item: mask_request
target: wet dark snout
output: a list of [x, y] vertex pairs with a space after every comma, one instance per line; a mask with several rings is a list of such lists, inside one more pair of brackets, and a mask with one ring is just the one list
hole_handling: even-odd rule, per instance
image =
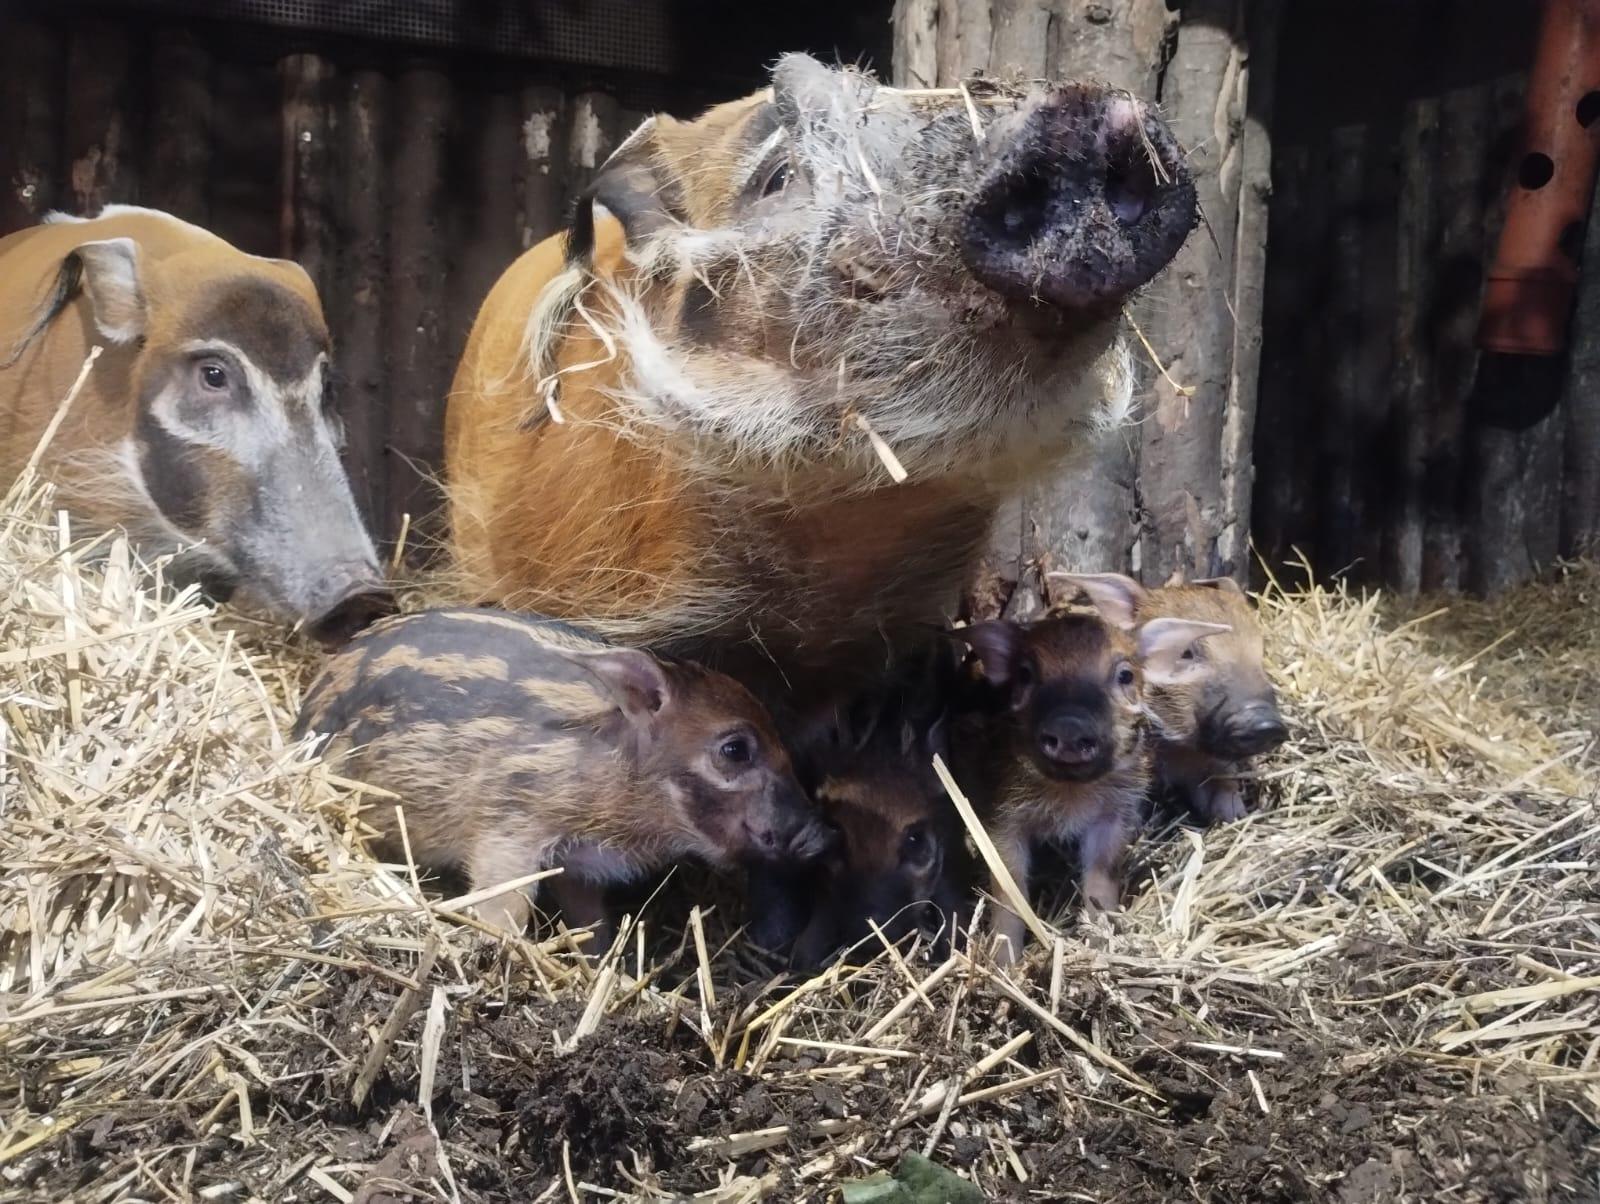
[[1277, 747], [1287, 739], [1288, 730], [1275, 703], [1270, 700], [1257, 700], [1235, 710], [1219, 712], [1208, 726], [1207, 737], [1208, 751], [1227, 758], [1241, 758], [1263, 754]]
[[1037, 755], [1050, 775], [1070, 780], [1087, 780], [1101, 775], [1109, 769], [1114, 750], [1113, 734], [1109, 731], [1104, 717], [1082, 708], [1072, 707], [1053, 710], [1040, 719], [1035, 728]]
[[1031, 299], [1067, 309], [1114, 305], [1153, 277], [1174, 257], [1197, 221], [1196, 194], [1182, 155], [1168, 128], [1128, 94], [1085, 85], [1068, 85], [1035, 101], [993, 129], [986, 152], [992, 155], [966, 213], [962, 241], [962, 259], [975, 277], [990, 289], [1016, 300]]
[[324, 611], [307, 622], [306, 631], [325, 648], [338, 648], [376, 620], [397, 613], [397, 603], [393, 592], [377, 580], [353, 585]]

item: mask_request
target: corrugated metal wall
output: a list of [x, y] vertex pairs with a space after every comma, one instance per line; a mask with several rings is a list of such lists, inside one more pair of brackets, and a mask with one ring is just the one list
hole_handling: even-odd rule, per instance
[[[613, 37], [578, 55], [586, 27], [570, 4], [441, 4], [413, 43], [279, 28], [241, 17], [284, 18], [294, 6], [237, 0], [208, 4], [43, 4], [0, 3], [0, 235], [30, 224], [51, 208], [87, 213], [110, 201], [154, 206], [207, 226], [248, 252], [296, 258], [318, 282], [336, 344], [336, 365], [356, 492], [379, 534], [392, 538], [408, 514], [418, 523], [438, 507], [428, 478], [439, 466], [444, 395], [476, 309], [496, 277], [520, 251], [558, 228], [569, 202], [615, 143], [648, 111], [693, 112], [758, 85], [773, 55], [797, 46], [849, 58], [873, 53], [872, 29], [887, 31], [887, 7], [819, 5], [800, 15], [763, 19], [740, 5], [606, 0], [614, 21], [626, 9], [650, 39]], [[535, 48], [541, 10], [565, 20], [556, 49], [578, 62], [491, 56], [436, 45], [454, 35], [440, 13], [471, 10], [495, 48]], [[488, 9], [515, 10], [516, 22], [486, 20]], [[358, 8], [377, 19], [388, 9], [367, 4]], [[476, 45], [466, 23], [460, 44]]]
[[[1554, 411], [1523, 429], [1508, 429], [1467, 405], [1478, 365], [1474, 337], [1484, 270], [1495, 249], [1517, 142], [1538, 6], [1470, 0], [1297, 0], [1288, 9], [1280, 47], [1262, 366], [1255, 454], [1254, 539], [1269, 563], [1280, 564], [1298, 547], [1322, 574], [1339, 573], [1404, 590], [1497, 590], [1587, 546], [1597, 535], [1596, 477], [1600, 472], [1600, 399], [1592, 387], [1570, 386]], [[1600, 331], [1580, 320], [1574, 327], [1575, 355], [1591, 361], [1600, 353]], [[1537, 390], [1511, 399], [1524, 418], [1536, 418]], [[1600, 274], [1600, 250], [1591, 229], [1586, 270]]]

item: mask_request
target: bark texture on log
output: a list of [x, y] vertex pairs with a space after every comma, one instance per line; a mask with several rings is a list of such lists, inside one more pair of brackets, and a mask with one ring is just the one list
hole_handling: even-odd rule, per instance
[[1139, 479], [1145, 513], [1139, 569], [1146, 580], [1158, 582], [1176, 574], [1203, 576], [1240, 572], [1246, 565], [1222, 562], [1218, 546], [1223, 528], [1240, 526], [1244, 517], [1225, 513], [1222, 449], [1232, 374], [1236, 324], [1231, 309], [1239, 215], [1245, 58], [1241, 12], [1236, 0], [1197, 0], [1185, 6], [1161, 95], [1163, 110], [1180, 144], [1188, 148], [1203, 224], [1134, 309], [1168, 373], [1154, 375], [1139, 455]]

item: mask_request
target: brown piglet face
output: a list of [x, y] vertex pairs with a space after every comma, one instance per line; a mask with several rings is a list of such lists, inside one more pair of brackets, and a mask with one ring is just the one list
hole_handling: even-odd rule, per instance
[[1134, 763], [1141, 750], [1141, 678], [1133, 638], [1091, 615], [1066, 615], [1023, 628], [1004, 620], [978, 624], [956, 633], [975, 649], [985, 679], [1004, 691], [1013, 720], [1013, 749], [1016, 757], [1046, 779], [1063, 782], [1088, 782]]
[[585, 666], [606, 684], [619, 704], [620, 718], [631, 729], [619, 735], [618, 748], [635, 759], [641, 779], [659, 784], [676, 821], [697, 854], [714, 864], [809, 861], [824, 852], [831, 836], [795, 777], [789, 756], [766, 709], [743, 687], [725, 675], [685, 662], [666, 662], [640, 650], [620, 649], [584, 656]]
[[955, 927], [965, 879], [966, 857], [959, 821], [931, 766], [934, 754], [945, 756], [942, 717], [919, 731], [908, 722], [876, 731], [859, 742], [843, 741], [826, 755], [815, 797], [840, 840], [823, 860], [823, 884], [816, 897], [813, 918], [796, 951], [797, 963], [813, 966], [839, 946], [869, 941], [875, 924], [892, 943], [919, 927], [936, 928], [947, 937]]
[[[1062, 578], [1083, 588], [1104, 618], [1136, 632], [1145, 661], [1146, 706], [1162, 738], [1224, 760], [1237, 760], [1264, 753], [1284, 742], [1288, 733], [1264, 667], [1264, 643], [1260, 626], [1246, 596], [1231, 578], [1206, 579], [1147, 591], [1129, 578], [1108, 574]], [[1187, 623], [1198, 635], [1184, 640], [1181, 623]]]

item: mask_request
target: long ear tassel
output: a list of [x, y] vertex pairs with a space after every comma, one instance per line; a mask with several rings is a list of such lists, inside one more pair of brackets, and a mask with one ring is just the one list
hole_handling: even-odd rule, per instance
[[52, 293], [31, 326], [19, 339], [5, 360], [0, 363], [0, 370], [8, 369], [15, 365], [30, 345], [65, 308], [77, 291], [82, 280], [82, 261], [75, 252], [65, 258], [55, 280]]

